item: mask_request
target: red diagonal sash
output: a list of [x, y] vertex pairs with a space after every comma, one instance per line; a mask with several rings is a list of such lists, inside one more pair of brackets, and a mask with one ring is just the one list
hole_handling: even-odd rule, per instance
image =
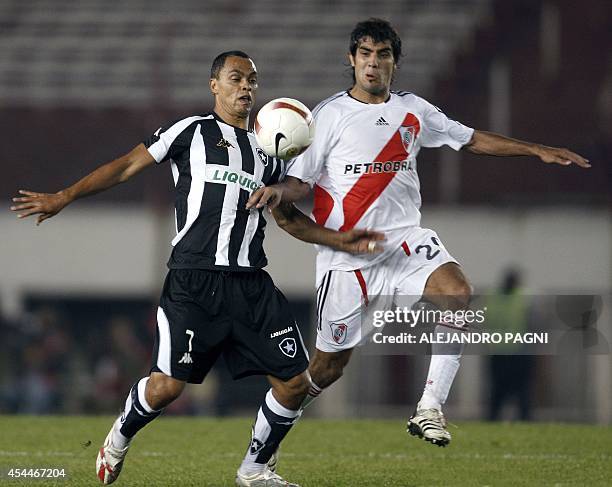
[[[362, 175], [346, 195], [343, 200], [344, 223], [339, 230], [344, 231], [351, 230], [368, 209], [381, 194], [395, 176], [396, 171], [375, 173], [371, 172]], [[400, 161], [406, 160], [408, 154], [404, 146], [399, 129], [394, 132], [391, 138], [375, 159], [374, 162]], [[414, 139], [420, 131], [420, 125], [418, 119], [412, 114], [408, 112], [402, 124], [403, 127], [411, 126], [414, 127]]]

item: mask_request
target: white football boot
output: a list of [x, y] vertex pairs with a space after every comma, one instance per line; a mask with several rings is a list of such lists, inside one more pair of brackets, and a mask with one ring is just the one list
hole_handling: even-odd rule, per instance
[[96, 472], [99, 479], [104, 485], [112, 484], [118, 477], [121, 471], [125, 457], [129, 448], [129, 444], [124, 449], [120, 449], [113, 447], [111, 442], [114, 423], [111, 429], [98, 453], [96, 464]]
[[447, 423], [443, 413], [439, 410], [433, 409], [418, 409], [408, 421], [407, 430], [411, 435], [422, 438], [431, 443], [438, 446], [444, 447], [450, 443], [452, 436], [446, 429]]
[[291, 483], [285, 480], [277, 474], [266, 467], [262, 473], [258, 473], [248, 476], [243, 475], [239, 472], [237, 473], [236, 480], [236, 485], [240, 487], [299, 487], [299, 484]]

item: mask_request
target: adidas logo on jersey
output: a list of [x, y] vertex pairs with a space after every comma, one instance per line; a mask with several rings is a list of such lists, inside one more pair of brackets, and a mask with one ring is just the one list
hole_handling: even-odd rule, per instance
[[189, 352], [185, 352], [183, 356], [179, 361], [178, 363], [181, 364], [181, 363], [188, 364], [192, 364], [193, 362], [193, 360]]
[[380, 126], [389, 126], [389, 123], [382, 117], [380, 117], [375, 123], [375, 125]]

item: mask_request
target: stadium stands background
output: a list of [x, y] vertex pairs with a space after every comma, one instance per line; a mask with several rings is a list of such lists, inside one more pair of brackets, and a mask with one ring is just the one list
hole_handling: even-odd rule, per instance
[[[100, 164], [132, 148], [165, 121], [211, 109], [208, 85], [210, 62], [218, 52], [239, 48], [252, 54], [260, 73], [259, 106], [275, 96], [295, 96], [312, 107], [320, 100], [351, 85], [345, 58], [350, 30], [356, 21], [375, 15], [391, 20], [402, 37], [405, 53], [393, 87], [422, 95], [465, 124], [575, 150], [593, 161], [590, 171], [546, 166], [528, 158], [497, 159], [444, 150], [423, 150], [419, 158], [425, 226], [435, 227], [481, 293], [497, 285], [505, 268], [516, 265], [524, 271], [526, 288], [533, 293], [591, 293], [604, 295], [607, 306], [599, 324], [610, 344], [610, 295], [612, 288], [612, 33], [612, 8], [609, 1], [473, 0], [297, 1], [262, 0], [250, 2], [129, 0], [112, 6], [101, 0], [5, 0], [0, 3], [0, 122], [2, 141], [0, 191], [7, 203], [19, 188], [57, 191]], [[0, 412], [69, 413], [116, 411], [129, 385], [146, 371], [155, 324], [154, 313], [172, 233], [172, 189], [169, 166], [151, 169], [123, 186], [79, 202], [38, 229], [30, 222], [17, 222], [7, 210], [0, 217], [2, 240], [0, 256]], [[535, 419], [581, 419], [612, 422], [612, 379], [610, 356], [586, 356], [537, 358], [533, 371], [533, 406]], [[344, 380], [322, 398], [313, 414], [328, 416], [407, 415], [418, 396], [427, 362], [422, 357], [358, 357]], [[314, 250], [283, 235], [269, 224], [269, 271], [294, 304], [300, 322], [311, 338]], [[173, 409], [182, 413], [231, 414], [251, 410], [264, 386], [258, 379], [232, 384], [222, 366], [201, 387], [194, 387]], [[482, 418], [488, 397], [486, 360], [467, 356], [448, 405], [451, 416]]]

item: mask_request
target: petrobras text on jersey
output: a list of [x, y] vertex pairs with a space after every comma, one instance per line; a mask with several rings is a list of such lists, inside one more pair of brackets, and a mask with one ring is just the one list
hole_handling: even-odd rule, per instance
[[240, 171], [230, 170], [227, 166], [211, 165], [207, 165], [206, 170], [206, 176], [205, 180], [208, 182], [224, 184], [236, 184], [248, 191], [254, 191], [263, 186], [263, 183], [254, 179], [253, 175]]
[[345, 164], [344, 174], [357, 174], [380, 173], [385, 173], [403, 171], [407, 171], [411, 169], [408, 159], [402, 161], [369, 162], [349, 164]]

